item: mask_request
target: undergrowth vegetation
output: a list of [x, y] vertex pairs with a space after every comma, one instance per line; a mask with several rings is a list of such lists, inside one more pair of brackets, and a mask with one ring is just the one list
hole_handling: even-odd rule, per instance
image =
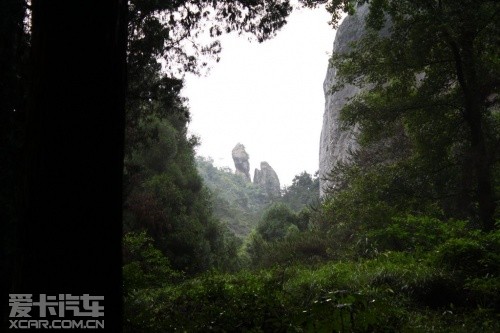
[[[137, 277], [139, 271], [147, 279], [162, 282], [144, 284], [140, 278], [125, 280], [127, 332], [168, 332], [173, 331], [200, 332], [210, 331], [219, 332], [243, 331], [252, 332], [495, 332], [499, 330], [500, 286], [500, 232], [485, 233], [464, 229], [461, 220], [443, 224], [433, 219], [411, 216], [406, 219], [399, 219], [395, 227], [386, 229], [393, 242], [382, 236], [383, 231], [373, 232], [375, 238], [362, 244], [361, 238], [349, 245], [335, 243], [333, 234], [328, 242], [312, 231], [306, 231], [301, 238], [284, 240], [268, 247], [271, 254], [261, 265], [268, 268], [248, 268], [232, 274], [211, 271], [188, 279], [171, 270], [167, 260], [160, 260], [159, 252], [155, 253], [148, 238], [143, 235], [127, 236], [125, 245], [132, 243], [137, 262], [132, 260], [124, 269], [125, 276]], [[304, 250], [304, 243], [309, 243], [311, 247], [324, 248], [324, 257]], [[296, 260], [286, 257], [285, 253], [294, 254]], [[434, 233], [421, 233], [429, 227]], [[400, 248], [400, 243], [406, 243], [410, 247]], [[374, 239], [384, 239], [383, 245]]]

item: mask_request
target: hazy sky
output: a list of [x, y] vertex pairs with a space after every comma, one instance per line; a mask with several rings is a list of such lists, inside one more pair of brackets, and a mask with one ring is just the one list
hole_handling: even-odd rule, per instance
[[304, 9], [295, 10], [289, 18], [288, 23], [275, 38], [260, 44], [256, 42], [251, 43], [243, 36], [229, 35], [222, 40], [223, 49], [220, 62], [214, 65], [209, 75], [205, 77], [187, 76], [183, 95], [189, 98], [192, 119], [188, 130], [201, 138], [201, 145], [197, 150], [199, 155], [213, 157], [216, 166], [228, 166], [235, 170], [231, 155], [232, 148], [239, 142], [244, 144], [250, 156], [250, 174], [253, 179], [254, 168], [260, 168], [260, 161], [267, 161], [278, 174], [282, 186], [291, 184], [293, 177], [304, 170], [312, 174], [318, 169], [319, 142], [324, 108], [323, 84], [332, 47], [335, 31], [328, 25], [329, 15], [322, 7], [315, 10]]

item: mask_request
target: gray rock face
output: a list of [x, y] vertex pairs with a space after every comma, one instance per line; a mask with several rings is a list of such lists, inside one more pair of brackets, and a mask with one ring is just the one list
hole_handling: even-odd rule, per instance
[[249, 159], [249, 155], [245, 150], [245, 146], [239, 143], [233, 148], [232, 153], [232, 157], [235, 165], [235, 169], [236, 169], [235, 173], [240, 175], [246, 179], [249, 183], [251, 181], [249, 172], [250, 168]]
[[260, 170], [256, 168], [254, 174], [254, 184], [258, 185], [264, 189], [270, 198], [275, 198], [281, 196], [281, 191], [279, 179], [276, 173], [272, 167], [266, 162], [261, 162], [260, 166]]
[[[331, 171], [334, 165], [338, 162], [347, 160], [351, 152], [359, 148], [356, 140], [357, 128], [346, 130], [341, 130], [341, 125], [339, 121], [341, 109], [351, 97], [360, 92], [360, 89], [354, 86], [346, 86], [341, 90], [331, 94], [331, 88], [337, 81], [337, 69], [329, 66], [324, 83], [325, 103], [325, 109], [323, 119], [323, 123], [320, 141], [319, 162], [320, 188], [320, 195], [323, 195], [326, 188], [332, 185], [329, 181], [324, 179]], [[338, 29], [336, 35], [333, 47], [333, 52], [338, 53], [344, 53], [348, 51], [350, 47], [350, 43], [359, 39], [365, 33], [365, 19], [369, 11], [369, 6], [366, 4], [357, 8], [355, 15], [346, 17]]]

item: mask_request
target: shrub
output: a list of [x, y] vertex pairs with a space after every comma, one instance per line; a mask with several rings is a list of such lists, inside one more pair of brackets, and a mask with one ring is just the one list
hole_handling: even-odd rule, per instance
[[256, 229], [258, 233], [262, 236], [264, 240], [269, 241], [279, 240], [284, 238], [290, 225], [298, 225], [298, 219], [297, 215], [292, 212], [287, 206], [281, 203], [273, 205], [265, 211], [263, 216], [258, 225]]
[[332, 251], [330, 251], [330, 240], [317, 232], [305, 232], [299, 233], [297, 230], [296, 232], [283, 240], [267, 243], [266, 250], [260, 258], [259, 267], [271, 267], [275, 265], [289, 265], [295, 263], [303, 263], [308, 265], [312, 264], [316, 264], [332, 257]]
[[123, 244], [124, 264], [123, 268], [124, 290], [125, 294], [133, 290], [137, 289], [159, 287], [181, 279], [182, 274], [172, 269], [168, 260], [158, 249], [154, 247], [152, 238], [146, 235], [145, 231], [138, 233], [130, 232], [124, 235], [123, 240]]
[[417, 216], [409, 215], [406, 217], [398, 217], [392, 218], [389, 224], [383, 227], [367, 231], [366, 236], [370, 242], [370, 247], [381, 252], [388, 250], [394, 251], [423, 252], [431, 250], [438, 246], [461, 230], [465, 229], [466, 221], [457, 221], [453, 220], [447, 221], [442, 221], [436, 218], [425, 216]]
[[488, 233], [484, 233], [477, 231], [472, 231], [466, 236], [456, 238], [452, 238], [448, 240], [443, 244], [437, 248], [434, 259], [437, 264], [455, 272], [471, 278], [476, 277], [482, 277], [488, 275], [500, 276], [500, 231], [496, 231]]

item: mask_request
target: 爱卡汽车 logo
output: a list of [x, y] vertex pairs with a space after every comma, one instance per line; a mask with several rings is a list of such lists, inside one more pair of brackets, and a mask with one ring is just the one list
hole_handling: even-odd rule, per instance
[[[40, 294], [37, 299], [33, 299], [33, 294], [9, 294], [9, 300], [10, 312], [9, 317], [15, 319], [10, 319], [10, 328], [53, 328], [57, 329], [66, 328], [104, 328], [104, 319], [95, 319], [104, 317], [104, 296], [95, 296], [88, 294], [79, 295], [65, 294], [52, 295]], [[74, 319], [60, 319], [70, 317]], [[88, 319], [81, 318], [86, 316]]]

